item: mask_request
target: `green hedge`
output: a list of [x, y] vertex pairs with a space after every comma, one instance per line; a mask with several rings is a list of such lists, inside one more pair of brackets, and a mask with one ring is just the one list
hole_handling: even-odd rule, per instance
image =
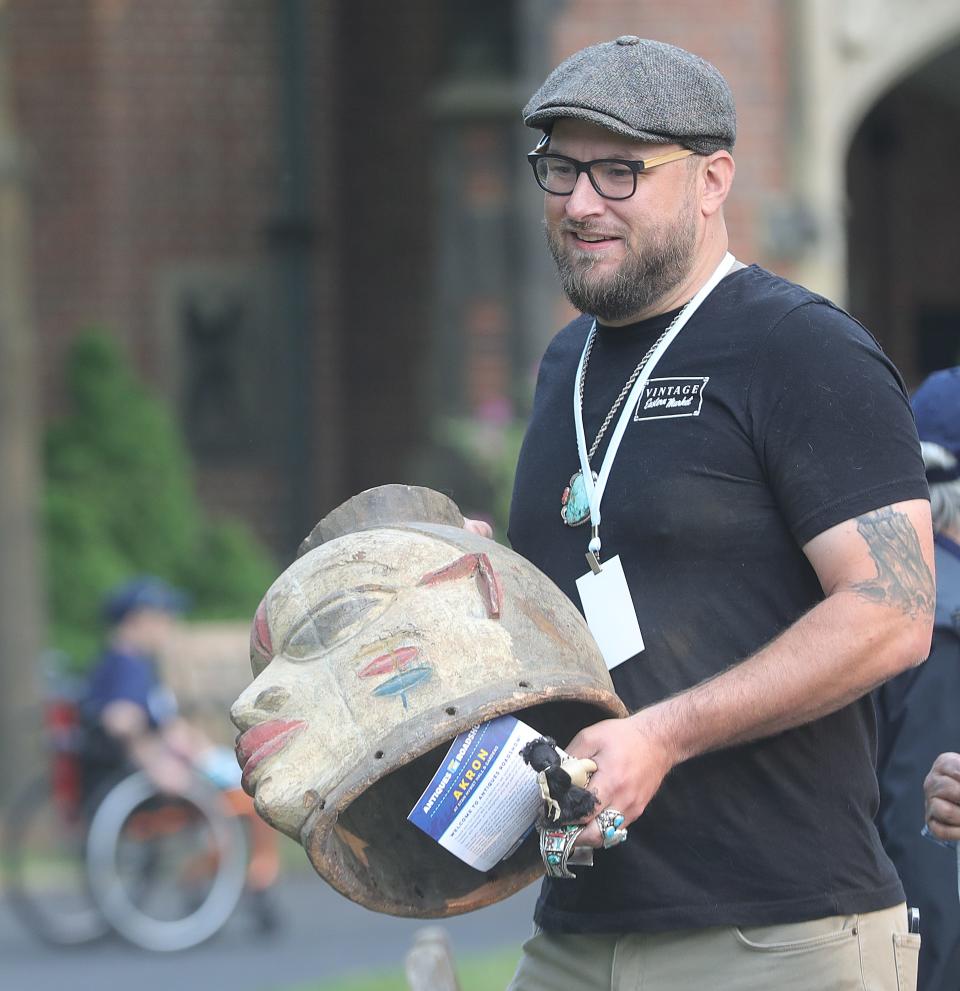
[[115, 342], [105, 334], [87, 331], [76, 339], [67, 360], [66, 381], [68, 413], [48, 429], [44, 450], [45, 482], [43, 512], [52, 644], [82, 667], [95, 651], [100, 640], [99, 604], [106, 590], [135, 574], [154, 573], [189, 592], [193, 600], [193, 618], [249, 618], [277, 570], [267, 553], [241, 524], [234, 521], [211, 521], [205, 517], [193, 490], [190, 460], [170, 410], [139, 383]]

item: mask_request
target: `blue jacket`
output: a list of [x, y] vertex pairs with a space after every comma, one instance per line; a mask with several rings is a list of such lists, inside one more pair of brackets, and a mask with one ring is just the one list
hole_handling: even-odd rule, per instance
[[944, 848], [920, 835], [924, 822], [923, 782], [935, 758], [944, 751], [960, 751], [960, 546], [938, 534], [935, 545], [937, 596], [933, 645], [927, 662], [894, 678], [875, 692], [879, 736], [878, 769], [881, 802], [876, 822], [885, 848], [896, 866], [905, 889], [908, 905], [919, 907], [922, 939], [918, 991], [956, 991], [960, 965], [960, 907], [957, 896], [956, 851]]

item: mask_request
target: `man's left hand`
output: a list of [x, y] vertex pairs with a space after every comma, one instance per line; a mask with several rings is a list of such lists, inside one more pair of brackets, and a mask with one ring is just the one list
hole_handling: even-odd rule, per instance
[[468, 518], [464, 518], [464, 527], [467, 531], [489, 539], [493, 539], [493, 533], [492, 526], [487, 521], [480, 519]]
[[635, 821], [642, 813], [659, 788], [674, 762], [666, 747], [658, 737], [650, 718], [642, 710], [628, 718], [606, 720], [585, 728], [564, 749], [573, 756], [596, 761], [597, 769], [588, 786], [600, 801], [576, 843], [599, 848], [603, 845], [600, 829], [595, 820], [595, 814], [609, 807], [623, 814], [625, 827]]

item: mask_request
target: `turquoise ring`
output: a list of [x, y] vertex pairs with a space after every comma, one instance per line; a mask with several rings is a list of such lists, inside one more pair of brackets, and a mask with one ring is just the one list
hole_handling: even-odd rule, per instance
[[604, 848], [608, 849], [621, 843], [627, 839], [627, 830], [623, 826], [625, 819], [624, 815], [616, 809], [608, 808], [598, 814], [596, 818], [601, 834]]

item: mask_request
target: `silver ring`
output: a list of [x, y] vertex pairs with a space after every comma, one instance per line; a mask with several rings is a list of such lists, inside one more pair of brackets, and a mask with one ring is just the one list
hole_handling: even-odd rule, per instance
[[627, 839], [627, 829], [623, 825], [625, 818], [623, 814], [614, 808], [607, 808], [599, 813], [595, 818], [600, 830], [604, 849], [608, 849], [621, 843]]
[[566, 825], [542, 828], [540, 832], [540, 848], [546, 876], [556, 878], [573, 878], [577, 877], [568, 868], [568, 862], [574, 847], [574, 843], [584, 827], [580, 825]]

